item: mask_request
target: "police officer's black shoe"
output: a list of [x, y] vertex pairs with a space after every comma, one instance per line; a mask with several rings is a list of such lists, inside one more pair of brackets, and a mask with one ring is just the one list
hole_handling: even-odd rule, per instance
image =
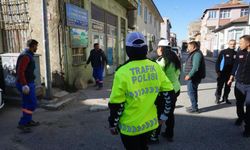
[[234, 124], [237, 126], [240, 126], [242, 124], [243, 120], [238, 118], [235, 122]]
[[99, 87], [95, 90], [102, 90], [103, 87]]
[[18, 125], [17, 128], [19, 129], [24, 133], [28, 133], [32, 132], [30, 127], [28, 127], [25, 125]]
[[215, 104], [220, 104], [219, 98], [218, 100], [216, 97]]
[[226, 100], [226, 104], [230, 104], [232, 103], [228, 100]]
[[159, 140], [158, 135], [156, 130], [153, 130], [150, 135], [148, 139], [148, 144], [159, 144]]
[[173, 142], [173, 137], [168, 136], [166, 132], [162, 132], [161, 135], [165, 138], [167, 138], [165, 139], [169, 142]]
[[220, 98], [221, 97], [217, 96], [216, 97], [215, 103], [218, 104], [220, 103]]
[[157, 137], [152, 137], [152, 135], [149, 139], [148, 144], [159, 144], [159, 138]]

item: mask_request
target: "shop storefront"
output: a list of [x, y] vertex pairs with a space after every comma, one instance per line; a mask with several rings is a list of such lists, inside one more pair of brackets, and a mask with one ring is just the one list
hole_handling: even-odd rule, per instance
[[107, 63], [107, 74], [112, 74], [115, 70], [117, 68], [118, 64], [119, 56], [118, 58], [117, 38], [117, 25], [118, 23], [117, 16], [114, 15], [99, 7], [92, 3], [91, 5], [92, 29], [92, 43], [99, 43], [101, 48], [103, 49], [107, 57], [108, 62]]

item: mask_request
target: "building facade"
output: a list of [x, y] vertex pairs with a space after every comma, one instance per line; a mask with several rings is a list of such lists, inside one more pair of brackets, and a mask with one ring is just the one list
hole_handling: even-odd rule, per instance
[[235, 46], [238, 47], [239, 45], [239, 40], [241, 36], [245, 34], [249, 34], [250, 32], [250, 28], [248, 24], [248, 16], [243, 16], [228, 23], [214, 30], [215, 36], [218, 40], [216, 42], [218, 51], [224, 49], [228, 47], [228, 41], [232, 39], [236, 40], [237, 45]]
[[171, 31], [170, 31], [172, 27], [171, 24], [170, 20], [168, 18], [164, 17], [163, 20], [165, 21], [161, 23], [161, 38], [168, 39], [166, 40], [170, 41], [170, 35]]
[[176, 47], [178, 42], [177, 40], [177, 36], [176, 33], [171, 32], [170, 35], [170, 44], [172, 47]]
[[[86, 87], [87, 83], [92, 79], [92, 69], [90, 66], [86, 68], [84, 67], [90, 51], [93, 47], [93, 43], [99, 43], [107, 56], [108, 62], [108, 67], [105, 71], [106, 74], [111, 74], [119, 64], [122, 64], [125, 60], [124, 44], [126, 34], [128, 30], [127, 26], [128, 22], [127, 15], [128, 11], [137, 9], [137, 0], [102, 0], [100, 4], [100, 0], [61, 0], [57, 1], [51, 0], [47, 0], [48, 18], [49, 45], [50, 55], [51, 73], [53, 85], [61, 87], [63, 85], [67, 85], [70, 87], [76, 87], [81, 88]], [[42, 1], [25, 0], [16, 2], [1, 0], [2, 15], [5, 11], [10, 11], [8, 5], [13, 6], [13, 15], [16, 7], [23, 11], [16, 17], [20, 17], [21, 26], [19, 21], [14, 18], [11, 21], [11, 17], [6, 18], [7, 16], [1, 18], [5, 22], [1, 26], [1, 30], [2, 34], [0, 44], [0, 52], [9, 53], [19, 53], [25, 46], [26, 41], [31, 38], [35, 39], [39, 42], [38, 53], [40, 55], [41, 80], [44, 81], [46, 68], [44, 52], [45, 46], [43, 42], [43, 16], [39, 14], [43, 14], [42, 5]], [[16, 38], [15, 42], [11, 41], [12, 38]], [[14, 22], [15, 26], [12, 25], [10, 21]]]
[[[217, 44], [219, 36], [212, 31], [231, 22], [234, 20], [244, 16], [248, 15], [248, 9], [249, 5], [242, 2], [243, 1], [235, 0], [231, 0], [226, 3], [222, 4], [219, 4], [211, 8], [209, 8], [205, 10], [201, 19], [201, 45], [201, 49], [205, 55], [208, 51], [212, 52], [221, 48], [220, 47], [218, 43]], [[241, 35], [245, 34], [242, 31]]]
[[149, 47], [149, 51], [152, 51], [156, 49], [157, 47], [158, 41], [159, 41], [161, 37], [160, 32], [161, 34], [161, 23], [165, 22], [164, 21], [156, 6], [153, 1], [154, 0], [137, 0], [138, 6], [137, 11], [134, 13], [136, 14], [134, 26], [130, 29], [133, 31], [137, 31], [142, 33], [145, 37], [147, 41], [147, 43]]
[[189, 24], [188, 29], [188, 37], [189, 39], [187, 40], [192, 41], [194, 40], [195, 41], [200, 41], [200, 35], [201, 25], [201, 21], [199, 20], [195, 21], [194, 21]]

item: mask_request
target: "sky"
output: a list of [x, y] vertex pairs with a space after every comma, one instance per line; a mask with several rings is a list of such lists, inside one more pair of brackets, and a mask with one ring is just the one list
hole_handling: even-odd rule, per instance
[[[188, 35], [188, 26], [191, 22], [201, 18], [202, 15], [205, 10], [206, 9], [212, 7], [217, 4], [224, 3], [222, 2], [226, 2], [229, 0], [154, 0], [154, 2], [162, 16], [162, 17], [166, 17], [169, 18], [172, 26], [171, 32], [173, 32], [177, 34], [177, 39], [179, 42], [183, 40], [186, 40]], [[243, 1], [249, 4], [250, 0], [245, 0]]]

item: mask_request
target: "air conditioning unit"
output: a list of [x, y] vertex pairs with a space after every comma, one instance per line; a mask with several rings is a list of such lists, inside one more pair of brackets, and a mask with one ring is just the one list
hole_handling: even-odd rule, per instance
[[137, 11], [135, 10], [131, 10], [127, 12], [128, 26], [128, 28], [132, 29], [133, 31], [136, 27], [137, 13]]

